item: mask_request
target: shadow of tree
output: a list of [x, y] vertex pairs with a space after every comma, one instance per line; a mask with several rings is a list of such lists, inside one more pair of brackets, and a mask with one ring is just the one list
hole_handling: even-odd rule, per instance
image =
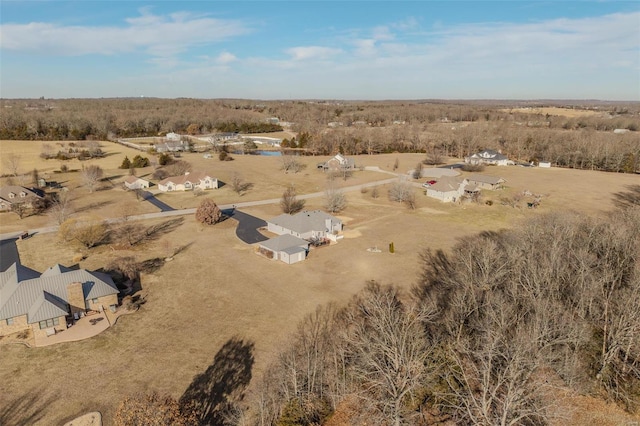
[[232, 409], [235, 403], [240, 402], [244, 396], [244, 391], [251, 379], [251, 373], [254, 360], [254, 343], [244, 341], [234, 336], [226, 342], [215, 356], [213, 362], [205, 372], [197, 375], [181, 397], [180, 402], [182, 406], [191, 406], [196, 410], [201, 425], [224, 425], [226, 416]]
[[32, 391], [24, 395], [20, 396], [5, 404], [0, 407], [0, 425], [8, 425], [23, 426], [35, 424], [42, 419], [46, 408], [53, 402], [54, 398], [51, 396], [45, 397], [43, 391]]
[[165, 221], [159, 224], [147, 227], [144, 231], [145, 236], [147, 240], [153, 240], [158, 238], [173, 231], [185, 222], [183, 217], [179, 217]]
[[619, 208], [628, 208], [634, 206], [640, 206], [640, 185], [626, 185], [627, 191], [618, 192], [614, 194], [614, 204]]
[[80, 213], [91, 210], [95, 210], [100, 209], [104, 207], [113, 203], [113, 201], [102, 201], [100, 202], [96, 202], [76, 209], [74, 213]]

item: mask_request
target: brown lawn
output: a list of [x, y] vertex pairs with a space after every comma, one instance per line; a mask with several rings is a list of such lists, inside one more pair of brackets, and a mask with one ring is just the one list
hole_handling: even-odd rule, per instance
[[512, 112], [536, 114], [556, 116], [562, 116], [570, 118], [593, 116], [603, 116], [602, 112], [591, 110], [556, 107], [523, 107], [519, 108], [514, 108], [502, 109], [503, 112]]
[[[358, 191], [347, 193], [349, 207], [340, 215], [345, 223], [345, 238], [335, 245], [312, 250], [307, 261], [290, 266], [255, 255], [254, 248], [243, 243], [235, 236], [235, 223], [232, 219], [212, 227], [202, 227], [190, 216], [173, 232], [134, 250], [120, 250], [116, 245], [93, 248], [79, 266], [90, 269], [101, 268], [118, 256], [130, 255], [142, 260], [163, 256], [162, 241], [170, 241], [174, 247], [189, 246], [155, 273], [144, 276], [142, 286], [146, 302], [136, 314], [121, 317], [116, 325], [99, 336], [86, 341], [41, 348], [27, 348], [15, 345], [0, 346], [0, 407], [22, 398], [36, 397], [30, 411], [41, 410], [38, 425], [60, 424], [88, 411], [100, 411], [109, 425], [118, 402], [126, 395], [156, 390], [180, 397], [195, 375], [205, 371], [226, 341], [235, 336], [255, 343], [255, 363], [251, 374], [257, 379], [300, 321], [318, 305], [329, 302], [344, 303], [369, 280], [398, 285], [406, 291], [417, 281], [419, 253], [426, 248], [449, 248], [459, 238], [476, 232], [516, 226], [524, 218], [550, 211], [575, 210], [587, 214], [601, 214], [611, 207], [611, 194], [624, 189], [625, 185], [639, 182], [637, 176], [571, 170], [494, 167], [484, 173], [506, 178], [508, 189], [485, 197], [494, 200], [525, 189], [544, 195], [540, 209], [518, 209], [496, 204], [460, 206], [443, 204], [419, 194], [416, 211], [389, 202], [383, 189], [378, 200]], [[224, 181], [237, 171], [256, 186], [240, 198], [227, 187], [206, 193], [220, 203], [279, 197], [286, 186], [294, 183], [301, 193], [323, 190], [326, 177], [314, 167], [322, 158], [302, 158], [309, 166], [300, 174], [284, 175], [276, 157], [237, 156], [235, 161], [223, 163], [194, 154], [185, 158], [197, 168], [207, 166]], [[18, 243], [23, 263], [39, 271], [58, 262], [70, 266], [80, 249], [59, 243], [55, 234], [42, 234]], [[108, 203], [88, 211], [105, 217], [118, 211], [124, 198], [136, 198], [115, 187], [90, 195], [76, 187], [77, 204]], [[401, 171], [411, 168], [424, 156], [417, 154], [358, 157], [358, 164], [377, 165], [389, 171], [398, 157]], [[197, 205], [198, 198], [188, 194], [163, 194], [162, 199], [176, 207]], [[249, 213], [265, 219], [280, 213], [277, 204], [244, 209]], [[1, 215], [2, 232], [41, 218], [28, 218], [21, 222], [8, 215]], [[372, 172], [357, 172], [347, 185], [389, 177]], [[321, 208], [322, 198], [307, 201], [307, 208]], [[397, 253], [388, 253], [388, 243], [393, 242]], [[376, 245], [382, 253], [366, 251]], [[631, 419], [618, 411], [617, 418]], [[118, 173], [112, 166], [108, 173]]]

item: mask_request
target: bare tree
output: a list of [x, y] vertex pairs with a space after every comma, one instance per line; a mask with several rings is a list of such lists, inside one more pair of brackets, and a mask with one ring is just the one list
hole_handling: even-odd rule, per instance
[[287, 173], [291, 172], [293, 173], [297, 173], [303, 170], [307, 166], [300, 162], [297, 156], [291, 155], [282, 155], [281, 157], [282, 161], [282, 165], [281, 169]]
[[232, 177], [231, 184], [232, 190], [239, 195], [243, 195], [247, 191], [253, 186], [253, 184], [244, 180], [240, 174], [234, 173]]
[[430, 356], [429, 346], [423, 330], [423, 323], [431, 320], [433, 314], [429, 311], [403, 305], [399, 298], [398, 290], [391, 287], [383, 287], [374, 282], [370, 282], [363, 293], [355, 297], [350, 307], [345, 311], [343, 320], [346, 327], [341, 337], [346, 340], [353, 373], [362, 386], [359, 396], [367, 400], [393, 425], [400, 425], [410, 421], [412, 400], [416, 395], [416, 391], [423, 385], [427, 372], [427, 361]]
[[283, 212], [289, 214], [294, 214], [302, 210], [305, 204], [305, 200], [299, 200], [297, 197], [296, 191], [293, 186], [289, 186], [285, 191], [280, 202], [281, 207]]
[[10, 153], [3, 156], [3, 162], [10, 171], [13, 176], [17, 176], [19, 168], [21, 163], [21, 159], [20, 155], [14, 153]]
[[209, 225], [213, 225], [219, 222], [222, 218], [222, 212], [216, 204], [212, 199], [207, 198], [207, 199], [202, 200], [199, 206], [196, 211], [196, 219], [201, 223]]
[[423, 165], [422, 162], [418, 162], [412, 174], [413, 179], [417, 179], [416, 180], [421, 178], [422, 174]]
[[184, 406], [170, 396], [161, 396], [156, 393], [146, 395], [141, 394], [126, 398], [119, 404], [114, 417], [114, 424], [117, 426], [144, 425], [165, 425], [186, 426], [199, 423], [195, 411], [192, 407]]
[[98, 183], [103, 177], [104, 173], [101, 167], [97, 165], [91, 165], [82, 168], [81, 176], [90, 193], [92, 193]]
[[71, 198], [70, 193], [66, 191], [60, 191], [52, 198], [52, 202], [51, 206], [48, 211], [49, 216], [59, 225], [60, 225], [66, 221], [72, 213]]
[[28, 210], [26, 203], [22, 202], [15, 202], [11, 204], [11, 211], [17, 214], [21, 220], [22, 219], [23, 219], [26, 214]]
[[416, 201], [415, 197], [415, 193], [411, 184], [411, 183], [405, 180], [400, 179], [393, 183], [388, 193], [390, 200], [396, 202], [405, 203], [409, 208], [414, 209]]
[[176, 176], [183, 175], [188, 172], [192, 171], [192, 165], [186, 161], [180, 160], [172, 163], [166, 166], [167, 173], [171, 176]]
[[346, 197], [343, 191], [333, 185], [329, 185], [325, 192], [325, 201], [324, 205], [325, 209], [331, 213], [337, 213], [345, 209], [347, 205]]
[[379, 196], [379, 188], [376, 186], [374, 186], [371, 191], [371, 196], [373, 199], [377, 199]]
[[59, 234], [64, 241], [74, 241], [78, 242], [88, 249], [96, 246], [105, 241], [110, 231], [104, 221], [98, 218], [90, 217], [89, 218], [77, 219], [69, 219], [60, 225]]

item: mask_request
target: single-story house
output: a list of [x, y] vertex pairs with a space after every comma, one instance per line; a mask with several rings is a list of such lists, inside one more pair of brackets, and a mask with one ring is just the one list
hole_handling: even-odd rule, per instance
[[163, 143], [153, 145], [153, 147], [158, 153], [171, 152], [179, 152], [188, 151], [190, 148], [190, 144], [188, 141], [174, 140], [169, 140]]
[[344, 171], [351, 170], [355, 169], [355, 161], [351, 158], [346, 157], [341, 154], [334, 155], [334, 157], [323, 163], [319, 163], [317, 166], [318, 169], [333, 171]]
[[177, 191], [182, 191], [198, 189], [217, 189], [219, 185], [218, 179], [210, 176], [210, 175], [204, 172], [186, 172], [184, 175], [171, 177], [166, 178], [159, 182], [158, 185], [159, 190], [164, 192]]
[[465, 163], [477, 165], [480, 164], [492, 165], [505, 166], [510, 164], [514, 164], [514, 162], [508, 159], [508, 157], [502, 154], [497, 151], [490, 149], [486, 149], [465, 158]]
[[58, 264], [41, 273], [14, 262], [7, 270], [0, 272], [0, 336], [31, 329], [35, 335], [47, 336], [67, 328], [67, 317], [72, 318], [88, 311], [101, 311], [108, 307], [114, 311], [118, 304], [118, 289], [109, 275], [98, 272], [92, 272], [82, 269], [70, 269]]
[[472, 174], [466, 178], [469, 184], [474, 185], [479, 188], [482, 189], [494, 190], [501, 189], [506, 181], [505, 179], [498, 177], [484, 175], [478, 174]]
[[11, 210], [11, 206], [15, 204], [23, 204], [27, 207], [32, 207], [32, 203], [37, 200], [43, 198], [40, 191], [15, 185], [10, 185], [8, 186], [0, 187], [0, 211], [7, 211]]
[[266, 221], [268, 231], [281, 235], [289, 234], [309, 241], [327, 239], [336, 241], [342, 237], [339, 233], [342, 231], [343, 225], [341, 220], [324, 212], [317, 210], [312, 211], [303, 211], [293, 215], [283, 214]]
[[149, 188], [150, 182], [144, 179], [134, 176], [128, 176], [128, 177], [124, 179], [124, 186], [128, 189], [132, 190], [139, 189], [145, 189]]
[[426, 189], [426, 195], [444, 202], [454, 202], [460, 199], [465, 193], [465, 188], [468, 184], [467, 179], [462, 179], [458, 177], [451, 177], [445, 176], [438, 180], [437, 182]]
[[290, 264], [296, 263], [305, 259], [309, 250], [309, 242], [305, 240], [289, 234], [285, 234], [259, 243], [258, 252], [267, 257], [274, 260], [279, 260], [285, 263]]

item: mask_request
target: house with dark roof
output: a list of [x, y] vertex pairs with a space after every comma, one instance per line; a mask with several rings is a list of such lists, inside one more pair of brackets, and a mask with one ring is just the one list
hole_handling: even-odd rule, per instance
[[490, 149], [486, 149], [465, 158], [465, 163], [476, 165], [484, 164], [487, 165], [495, 165], [502, 166], [511, 165], [515, 163], [507, 158], [509, 157], [504, 155], [497, 151]]
[[107, 308], [114, 310], [118, 304], [118, 289], [109, 275], [98, 272], [92, 272], [82, 269], [71, 269], [58, 264], [40, 273], [15, 262], [6, 270], [0, 273], [0, 336], [31, 329], [35, 336], [47, 336], [66, 329], [68, 321], [89, 311], [102, 311]]
[[303, 211], [293, 215], [283, 214], [266, 221], [268, 231], [272, 232], [279, 235], [289, 234], [302, 239], [309, 241], [328, 239], [334, 242], [341, 238], [340, 232], [343, 227], [342, 221], [335, 217], [319, 210], [312, 211]]
[[0, 187], [0, 211], [11, 211], [12, 205], [19, 204], [24, 204], [26, 207], [31, 208], [34, 201], [43, 198], [39, 191], [16, 185], [14, 185]]
[[185, 175], [169, 177], [160, 181], [158, 185], [159, 190], [164, 192], [177, 191], [184, 191], [198, 189], [217, 189], [219, 185], [218, 179], [211, 176], [205, 172], [186, 172]]

